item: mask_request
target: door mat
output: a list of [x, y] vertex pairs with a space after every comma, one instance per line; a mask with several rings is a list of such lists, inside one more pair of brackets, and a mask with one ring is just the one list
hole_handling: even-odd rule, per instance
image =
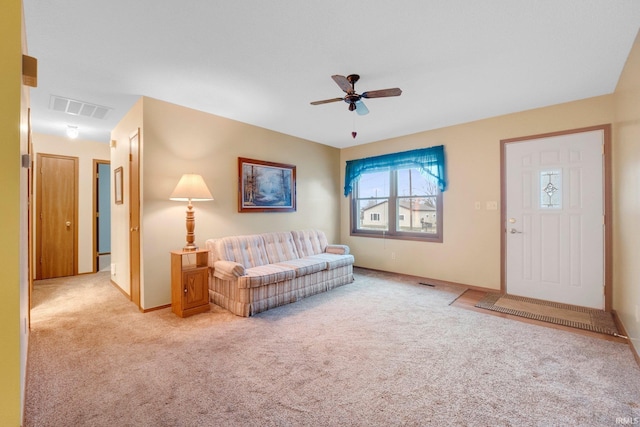
[[515, 296], [504, 294], [489, 293], [475, 305], [477, 307], [512, 315], [590, 331], [617, 336], [618, 331], [611, 314], [605, 311], [524, 297]]

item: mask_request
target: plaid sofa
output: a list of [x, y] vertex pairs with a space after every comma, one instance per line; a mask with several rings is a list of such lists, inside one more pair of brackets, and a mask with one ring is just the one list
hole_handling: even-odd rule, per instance
[[211, 302], [227, 309], [237, 315], [246, 317], [312, 295], [352, 282], [354, 258], [349, 252], [349, 246], [328, 244], [326, 236], [321, 230], [302, 230], [304, 231], [276, 232], [252, 235], [232, 236], [206, 240], [205, 245], [209, 251], [209, 294]]

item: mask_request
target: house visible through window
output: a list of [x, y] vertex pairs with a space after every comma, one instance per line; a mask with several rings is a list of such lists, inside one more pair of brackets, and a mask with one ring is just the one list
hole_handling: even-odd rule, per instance
[[362, 173], [355, 185], [352, 194], [352, 234], [374, 236], [378, 235], [392, 238], [417, 240], [442, 241], [442, 226], [441, 222], [442, 202], [441, 195], [436, 181], [430, 177], [423, 175], [417, 168], [402, 168], [383, 171], [369, 172]]

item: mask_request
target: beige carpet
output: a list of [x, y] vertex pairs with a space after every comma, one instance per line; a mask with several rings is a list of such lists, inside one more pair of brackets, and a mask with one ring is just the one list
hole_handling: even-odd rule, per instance
[[36, 283], [28, 357], [25, 426], [151, 426], [558, 426], [562, 425], [613, 426], [620, 417], [640, 417], [640, 371], [627, 345], [488, 315], [450, 305], [464, 288], [418, 285], [421, 279], [356, 269], [356, 282], [249, 318], [241, 318], [213, 305], [211, 312], [180, 319], [168, 309], [143, 314], [109, 283], [109, 273]]
[[503, 294], [489, 293], [475, 306], [499, 312], [532, 319], [591, 331], [615, 336], [619, 334], [611, 313], [605, 311], [524, 297]]

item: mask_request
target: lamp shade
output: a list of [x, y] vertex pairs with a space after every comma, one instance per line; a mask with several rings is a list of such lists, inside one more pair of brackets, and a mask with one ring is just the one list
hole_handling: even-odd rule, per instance
[[170, 196], [170, 200], [181, 201], [201, 201], [214, 200], [208, 188], [201, 175], [195, 174], [184, 174]]

